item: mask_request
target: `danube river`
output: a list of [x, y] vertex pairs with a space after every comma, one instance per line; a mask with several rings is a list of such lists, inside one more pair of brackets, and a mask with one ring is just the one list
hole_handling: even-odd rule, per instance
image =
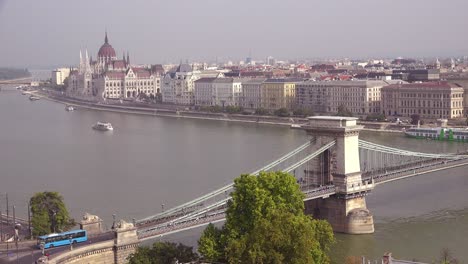
[[[32, 102], [16, 90], [2, 89], [0, 96], [0, 209], [5, 212], [5, 192], [9, 195], [11, 205], [17, 205], [17, 216], [27, 216], [26, 204], [30, 196], [39, 191], [57, 191], [62, 194], [74, 218], [79, 219], [85, 211], [102, 217], [107, 225], [111, 224], [113, 214], [131, 221], [160, 212], [163, 206], [169, 208], [225, 185], [241, 173], [248, 173], [298, 146], [308, 139], [304, 132], [283, 127], [263, 125], [129, 115], [80, 109], [73, 112], [66, 112], [63, 105], [43, 100]], [[468, 168], [459, 168], [404, 180], [378, 187], [367, 199], [369, 208], [374, 215], [376, 232], [371, 235], [354, 236], [338, 234], [332, 254], [335, 263], [343, 263], [344, 256], [353, 255], [357, 256], [364, 255], [376, 259], [388, 250], [400, 258], [430, 261], [438, 257], [439, 251], [446, 246], [464, 263], [468, 263], [468, 172]], [[454, 152], [468, 149], [468, 144], [428, 141], [408, 139], [399, 134], [384, 135], [380, 134], [362, 133], [364, 139], [391, 146], [429, 152]], [[176, 234], [168, 239], [195, 245], [199, 230]], [[90, 127], [97, 121], [111, 122], [115, 130], [111, 133], [94, 131]]]

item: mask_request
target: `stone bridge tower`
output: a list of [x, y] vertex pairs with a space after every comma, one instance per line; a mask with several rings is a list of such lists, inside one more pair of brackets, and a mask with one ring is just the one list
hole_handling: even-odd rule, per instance
[[[359, 153], [359, 133], [364, 127], [357, 125], [357, 118], [347, 117], [325, 116], [317, 116], [315, 117], [309, 117], [309, 123], [303, 127], [312, 138], [312, 142], [318, 147], [322, 146], [332, 141], [336, 141], [336, 144], [330, 149], [324, 152], [320, 158], [312, 160], [310, 166], [312, 170], [306, 172], [306, 176], [311, 178], [309, 182], [315, 182], [315, 185], [324, 185], [333, 184], [336, 189], [336, 194], [326, 199], [316, 199], [305, 202], [306, 212], [314, 215], [316, 218], [328, 220], [336, 232], [355, 234], [374, 233], [373, 216], [366, 207], [365, 196], [372, 190], [374, 186], [372, 182], [363, 182], [361, 175]], [[321, 177], [314, 176], [317, 171], [323, 172]]]

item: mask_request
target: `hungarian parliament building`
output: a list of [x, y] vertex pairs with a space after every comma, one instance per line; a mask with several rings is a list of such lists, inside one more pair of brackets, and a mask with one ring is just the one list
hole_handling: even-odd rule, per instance
[[100, 48], [95, 61], [89, 57], [86, 50], [84, 56], [80, 50], [80, 59], [79, 66], [76, 70], [71, 70], [66, 91], [67, 96], [86, 100], [97, 101], [104, 101], [108, 99], [134, 99], [146, 97], [152, 98], [160, 93], [160, 84], [161, 76], [165, 71], [158, 65], [147, 67], [140, 67], [132, 66], [130, 62], [130, 57], [128, 53], [121, 59], [117, 58], [115, 50], [110, 44], [106, 32], [104, 43]]

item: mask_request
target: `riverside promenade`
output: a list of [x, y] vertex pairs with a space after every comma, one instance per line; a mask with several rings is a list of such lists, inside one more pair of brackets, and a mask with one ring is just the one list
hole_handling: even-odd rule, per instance
[[[166, 104], [154, 104], [132, 103], [126, 102], [121, 104], [96, 102], [81, 100], [64, 96], [57, 91], [49, 90], [35, 90], [33, 94], [47, 100], [67, 105], [71, 105], [78, 108], [84, 108], [94, 110], [131, 114], [166, 117], [181, 118], [235, 122], [252, 123], [282, 126], [301, 125], [307, 123], [307, 118], [295, 117], [261, 116], [255, 115], [216, 113], [192, 110], [186, 106]], [[403, 126], [396, 125], [391, 123], [367, 122], [358, 122], [368, 131], [377, 132], [402, 133]]]

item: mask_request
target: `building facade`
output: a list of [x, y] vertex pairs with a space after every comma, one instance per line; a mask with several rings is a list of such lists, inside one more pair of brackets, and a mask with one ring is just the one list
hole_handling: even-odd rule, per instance
[[242, 84], [240, 80], [233, 78], [214, 78], [206, 77], [195, 81], [195, 104], [202, 106], [214, 106], [216, 105], [224, 107], [227, 106], [240, 106], [240, 98], [242, 91]]
[[429, 82], [425, 83], [393, 84], [382, 88], [382, 104], [383, 112], [389, 116], [409, 116], [416, 114], [425, 119], [436, 119], [440, 118], [449, 119], [464, 117], [464, 103], [463, 105], [464, 89], [460, 85], [446, 82]]
[[357, 81], [351, 80], [349, 81], [308, 81], [296, 84], [296, 103], [298, 108], [309, 109], [316, 113], [321, 113], [326, 114], [337, 113], [340, 106], [344, 106], [355, 115], [364, 116], [372, 114], [377, 114], [381, 112], [381, 88], [389, 83], [379, 80], [373, 80]]
[[266, 79], [261, 85], [261, 104], [262, 108], [269, 110], [276, 110], [281, 108], [292, 109], [295, 104], [295, 88], [296, 82], [303, 81], [298, 79]]
[[80, 50], [80, 63], [78, 69], [71, 72], [68, 80], [66, 92], [67, 96], [94, 101], [100, 101], [110, 99], [135, 99], [147, 97], [154, 98], [160, 91], [160, 73], [152, 70], [152, 67], [133, 67], [130, 63], [130, 57], [128, 53], [120, 60], [117, 59], [115, 49], [110, 45], [106, 32], [104, 43], [99, 50], [97, 60], [93, 60], [89, 56], [86, 50], [84, 58]]
[[242, 84], [242, 94], [240, 99], [240, 103], [243, 108], [248, 109], [257, 109], [261, 107], [261, 89], [262, 83], [267, 79], [261, 78], [254, 78], [256, 79], [251, 79], [243, 81]]
[[163, 102], [167, 103], [183, 105], [194, 105], [195, 100], [194, 95], [194, 82], [200, 78], [200, 75], [198, 71], [193, 71], [191, 66], [187, 64], [181, 64], [174, 70], [169, 72], [163, 77], [161, 86], [162, 100]]
[[55, 85], [64, 85], [65, 80], [69, 77], [71, 70], [70, 68], [59, 68], [52, 71], [52, 77], [51, 75], [52, 84]]

